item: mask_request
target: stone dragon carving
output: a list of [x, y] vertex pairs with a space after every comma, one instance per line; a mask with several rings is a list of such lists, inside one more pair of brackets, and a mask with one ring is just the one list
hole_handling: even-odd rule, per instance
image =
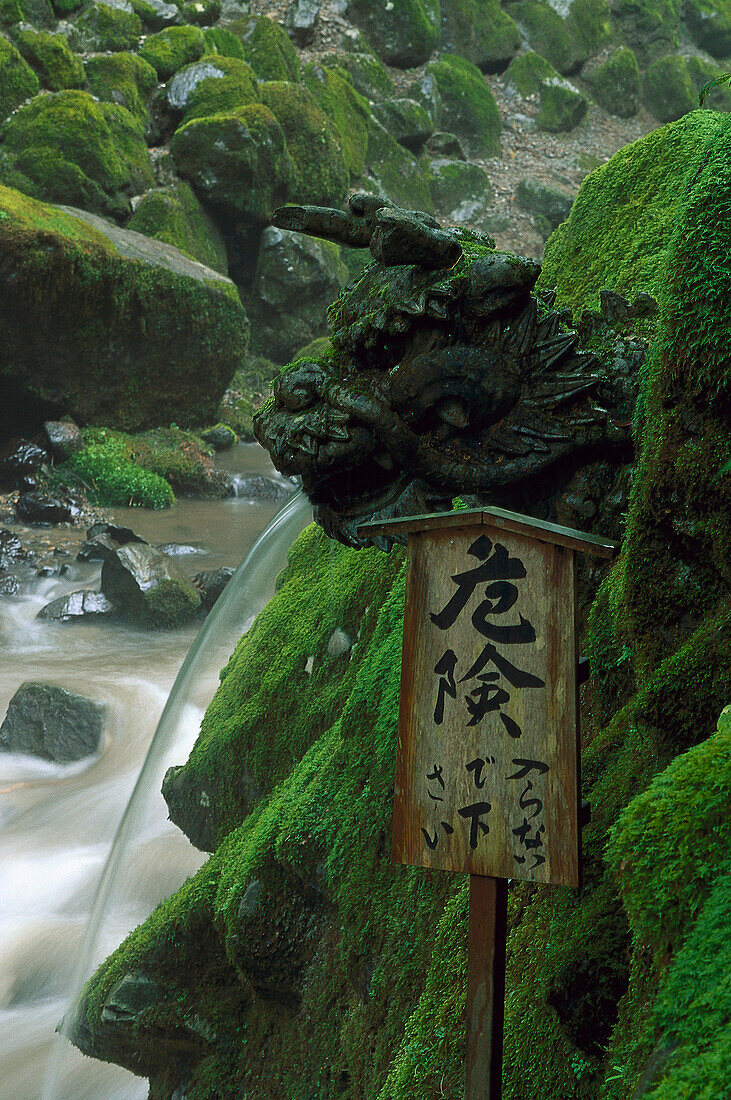
[[[330, 536], [352, 546], [364, 545], [355, 530], [364, 520], [449, 508], [453, 496], [468, 494], [474, 504], [487, 502], [526, 511], [543, 510], [581, 465], [601, 458], [624, 464], [632, 459], [631, 423], [637, 389], [636, 371], [611, 372], [593, 351], [582, 350], [569, 311], [554, 311], [555, 293], [532, 293], [541, 268], [537, 262], [495, 250], [493, 239], [472, 231], [444, 229], [428, 214], [402, 210], [370, 195], [355, 194], [346, 211], [304, 206], [276, 210], [273, 224], [355, 247], [369, 246], [374, 259], [329, 309], [330, 347], [320, 358], [302, 358], [286, 367], [273, 383], [273, 395], [255, 417], [254, 433], [281, 472], [299, 476], [319, 522]], [[639, 296], [624, 314], [639, 316], [655, 307], [649, 296]]]

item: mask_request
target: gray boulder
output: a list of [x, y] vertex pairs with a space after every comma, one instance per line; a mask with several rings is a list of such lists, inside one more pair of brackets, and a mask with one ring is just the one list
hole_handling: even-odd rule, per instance
[[81, 431], [75, 423], [70, 421], [45, 421], [44, 430], [49, 449], [54, 458], [64, 461], [83, 448], [83, 440]]
[[539, 229], [545, 237], [550, 236], [554, 229], [569, 216], [575, 197], [530, 178], [525, 178], [519, 181], [516, 191], [516, 199], [519, 206], [534, 216]]
[[226, 566], [216, 570], [204, 570], [194, 575], [193, 582], [200, 592], [203, 604], [207, 610], [211, 610], [214, 605], [224, 590], [234, 573], [234, 569]]
[[98, 750], [103, 730], [104, 718], [104, 706], [51, 684], [26, 682], [22, 685], [11, 699], [6, 717], [0, 729], [0, 751], [25, 753], [60, 763], [72, 762], [93, 754]]
[[101, 617], [109, 617], [115, 613], [117, 606], [102, 593], [90, 590], [79, 590], [52, 601], [38, 612], [37, 619], [62, 622], [77, 621], [84, 619], [97, 619]]
[[312, 42], [319, 19], [320, 5], [319, 0], [292, 0], [285, 19], [285, 26], [288, 33], [295, 44], [300, 47], [305, 47]]
[[156, 548], [146, 544], [129, 543], [107, 555], [102, 566], [101, 587], [103, 594], [119, 607], [121, 612], [141, 625], [156, 628], [171, 628], [181, 625], [192, 617], [201, 607], [201, 595], [181, 572], [173, 560]]
[[395, 97], [374, 105], [372, 111], [373, 115], [395, 139], [400, 144], [414, 152], [418, 152], [432, 133], [434, 128], [433, 122], [426, 108], [414, 99]]

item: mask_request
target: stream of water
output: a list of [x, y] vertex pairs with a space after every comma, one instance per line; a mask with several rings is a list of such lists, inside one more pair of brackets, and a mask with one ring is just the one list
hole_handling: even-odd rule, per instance
[[[106, 704], [104, 743], [100, 754], [72, 765], [58, 765], [18, 754], [0, 753], [0, 1100], [143, 1100], [148, 1084], [123, 1070], [83, 1058], [64, 1039], [54, 1039], [55, 1028], [86, 977], [151, 910], [200, 866], [204, 858], [168, 820], [159, 785], [168, 765], [184, 762], [197, 736], [202, 714], [218, 683], [218, 674], [238, 637], [267, 599], [293, 539], [310, 517], [304, 502], [290, 503], [265, 538], [256, 540], [280, 507], [275, 503], [234, 498], [220, 502], [181, 501], [167, 512], [118, 509], [114, 518], [155, 543], [177, 542], [197, 546], [199, 553], [178, 559], [188, 573], [237, 563], [248, 556], [203, 626], [199, 622], [177, 631], [147, 632], [111, 623], [57, 624], [35, 619], [42, 605], [79, 587], [91, 587], [98, 578], [99, 565], [75, 563], [64, 577], [39, 578], [20, 595], [0, 603], [0, 721], [15, 690], [25, 681], [46, 681]], [[265, 453], [255, 446], [239, 447], [224, 463], [238, 477], [273, 474]]]

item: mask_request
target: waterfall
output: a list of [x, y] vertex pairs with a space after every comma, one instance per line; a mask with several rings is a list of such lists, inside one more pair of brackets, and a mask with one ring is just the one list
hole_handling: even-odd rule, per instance
[[[226, 661], [238, 637], [245, 632], [272, 593], [275, 576], [284, 565], [290, 545], [311, 518], [309, 503], [300, 492], [288, 501], [265, 530], [237, 570], [199, 632], [179, 672], [161, 716], [144, 763], [119, 826], [101, 878], [71, 980], [66, 1020], [71, 1019], [81, 991], [92, 972], [131, 930], [148, 916], [156, 901], [144, 910], [134, 899], [134, 877], [160, 869], [169, 894], [207, 858], [194, 850], [183, 836], [167, 821], [167, 809], [159, 792], [166, 768], [185, 759], [185, 744], [191, 748], [205, 707], [210, 699], [211, 677]], [[110, 1069], [87, 1060], [61, 1036], [56, 1040], [48, 1066], [40, 1100], [142, 1100], [147, 1094], [147, 1084], [115, 1067], [114, 1084], [99, 1085], [98, 1071]], [[178, 851], [186, 848], [185, 869], [175, 885], [165, 864], [171, 857], [163, 847], [172, 841]]]

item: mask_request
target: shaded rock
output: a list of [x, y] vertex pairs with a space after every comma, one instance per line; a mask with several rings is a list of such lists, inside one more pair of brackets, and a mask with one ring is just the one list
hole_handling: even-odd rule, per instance
[[111, 988], [102, 1008], [101, 1018], [104, 1023], [119, 1024], [131, 1026], [140, 1014], [154, 1006], [164, 999], [164, 991], [160, 983], [140, 973], [127, 974]]
[[391, 0], [350, 0], [347, 10], [348, 16], [362, 31], [378, 55], [387, 63], [398, 67], [407, 68], [418, 66], [427, 61], [438, 43], [440, 32], [440, 10], [438, 0], [400, 0], [396, 3]]
[[347, 632], [341, 628], [336, 628], [330, 636], [328, 640], [326, 652], [329, 657], [339, 657], [346, 653], [351, 649], [353, 644], [352, 640]]
[[25, 439], [12, 439], [0, 448], [0, 484], [9, 487], [17, 487], [22, 478], [34, 475], [49, 458], [48, 452]]
[[464, 149], [458, 137], [454, 134], [443, 131], [435, 131], [428, 139], [425, 145], [425, 152], [435, 157], [441, 157], [465, 160], [466, 156]]
[[0, 528], [0, 570], [5, 570], [22, 562], [33, 560], [33, 556], [29, 551], [25, 550], [20, 540], [16, 534], [6, 528]]
[[726, 59], [731, 53], [731, 8], [728, 3], [720, 3], [716, 0], [686, 0], [683, 10], [684, 18], [694, 42], [717, 59]]
[[143, 23], [154, 31], [159, 31], [167, 27], [183, 24], [183, 18], [178, 7], [174, 4], [164, 2], [164, 0], [136, 0], [136, 10]]
[[50, 451], [54, 458], [63, 461], [82, 449], [84, 445], [81, 430], [73, 421], [46, 421], [43, 427]]
[[116, 612], [116, 606], [103, 593], [89, 590], [79, 590], [57, 599], [44, 606], [38, 613], [37, 619], [65, 622], [83, 619], [96, 619], [103, 616], [109, 617]]
[[109, 553], [130, 542], [146, 544], [146, 540], [143, 539], [130, 529], [122, 526], [100, 522], [92, 525], [86, 532], [86, 542], [77, 555], [77, 560], [88, 561], [104, 561]]
[[425, 165], [403, 146], [398, 143], [374, 116], [370, 121], [368, 129], [368, 144], [366, 153], [367, 179], [362, 182], [368, 186], [381, 198], [390, 200], [407, 209], [417, 209], [431, 212], [433, 208], [429, 191], [429, 176]]
[[182, 624], [192, 617], [201, 605], [201, 596], [180, 571], [173, 560], [154, 547], [145, 544], [128, 543], [107, 556], [102, 566], [101, 585], [102, 593], [119, 606], [122, 612], [142, 625], [157, 628], [174, 627]]
[[646, 106], [662, 123], [674, 121], [698, 107], [698, 98], [700, 89], [695, 80], [686, 58], [679, 55], [671, 55], [653, 61], [648, 67], [645, 73], [643, 87], [643, 96]]
[[501, 149], [500, 143], [501, 121], [499, 110], [493, 94], [479, 69], [463, 58], [444, 53], [438, 61], [429, 65], [428, 72], [436, 81], [441, 99], [441, 106], [437, 113], [437, 122], [441, 128], [456, 133], [463, 141], [469, 152], [475, 156], [499, 156]]
[[442, 0], [441, 6], [442, 22], [442, 49], [464, 57], [486, 73], [502, 72], [520, 48], [521, 36], [513, 20], [500, 6], [499, 0]]
[[373, 114], [397, 142], [413, 152], [418, 152], [433, 131], [433, 122], [425, 107], [415, 100], [407, 98], [393, 98], [374, 105]]
[[229, 449], [237, 442], [237, 438], [236, 434], [232, 428], [225, 424], [218, 424], [200, 433], [201, 437], [205, 442], [214, 447], [215, 451], [220, 451]]
[[51, 684], [26, 682], [21, 686], [10, 701], [7, 714], [0, 728], [0, 751], [26, 753], [60, 763], [75, 761], [92, 754], [98, 750], [104, 724], [104, 706]]
[[292, 0], [285, 19], [285, 27], [288, 33], [297, 46], [304, 47], [310, 44], [314, 37], [315, 29], [319, 20], [320, 5], [318, 0]]
[[11, 576], [0, 578], [0, 596], [12, 596], [17, 594], [19, 590], [19, 585], [17, 579]]
[[633, 308], [629, 301], [617, 292], [609, 289], [601, 289], [599, 293], [600, 295], [600, 311], [603, 319], [609, 323], [625, 320], [634, 315]]
[[561, 77], [552, 77], [541, 82], [540, 89], [540, 107], [536, 119], [537, 129], [553, 133], [570, 131], [582, 121], [588, 111], [588, 102], [582, 92], [569, 81]]
[[254, 476], [235, 476], [234, 481], [235, 497], [257, 501], [266, 501], [274, 503], [282, 503], [290, 497], [295, 490], [294, 484], [290, 481], [271, 478], [261, 475]]
[[199, 589], [203, 605], [207, 610], [211, 610], [233, 575], [235, 570], [227, 566], [216, 570], [205, 570], [193, 575], [193, 584]]
[[438, 158], [430, 162], [431, 179], [430, 184], [432, 198], [437, 212], [453, 223], [466, 224], [474, 228], [482, 228], [482, 221], [492, 200], [493, 190], [489, 178], [483, 169], [478, 165], [455, 159]]
[[32, 491], [21, 493], [15, 505], [16, 514], [24, 523], [45, 525], [69, 522], [72, 518], [72, 507], [66, 502], [45, 493]]
[[611, 53], [607, 60], [590, 71], [582, 70], [582, 76], [587, 82], [599, 105], [608, 112], [622, 118], [629, 118], [636, 114], [639, 108], [640, 82], [640, 71], [636, 56], [632, 50], [626, 47], [620, 47]]
[[548, 186], [537, 180], [529, 178], [525, 178], [519, 181], [516, 191], [516, 200], [520, 206], [535, 217], [539, 228], [543, 233], [544, 237], [548, 237], [555, 228], [568, 217], [574, 200], [573, 196]]

